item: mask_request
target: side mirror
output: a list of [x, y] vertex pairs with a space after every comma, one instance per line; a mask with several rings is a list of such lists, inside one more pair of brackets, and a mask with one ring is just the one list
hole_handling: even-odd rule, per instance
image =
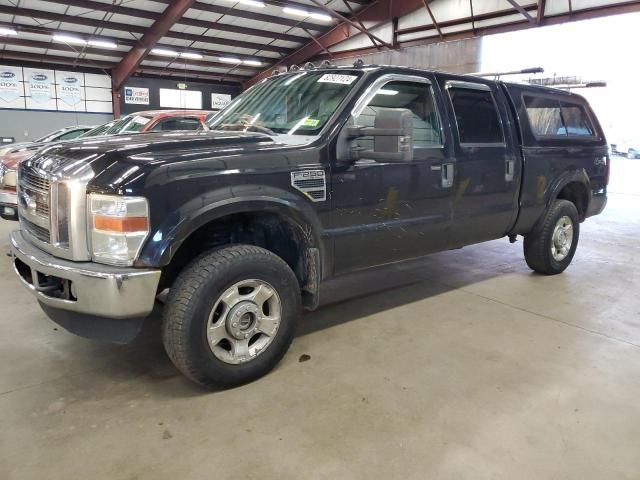
[[374, 127], [350, 126], [346, 127], [348, 138], [353, 139], [366, 136], [373, 136], [373, 150], [351, 149], [351, 156], [352, 160], [369, 159], [381, 161], [393, 161], [404, 162], [413, 160], [413, 116], [411, 110], [400, 108], [378, 108], [375, 115]]

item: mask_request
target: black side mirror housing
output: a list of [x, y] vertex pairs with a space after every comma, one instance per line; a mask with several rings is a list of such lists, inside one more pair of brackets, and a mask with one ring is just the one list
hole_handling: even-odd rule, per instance
[[360, 159], [369, 159], [377, 161], [394, 162], [404, 162], [413, 160], [413, 116], [410, 110], [401, 108], [381, 108], [377, 109], [374, 122], [374, 127], [366, 127], [348, 124], [343, 131], [345, 139], [353, 144], [355, 139], [368, 136], [374, 137], [374, 150], [362, 150], [357, 147], [350, 148], [348, 156], [351, 161], [356, 161]]

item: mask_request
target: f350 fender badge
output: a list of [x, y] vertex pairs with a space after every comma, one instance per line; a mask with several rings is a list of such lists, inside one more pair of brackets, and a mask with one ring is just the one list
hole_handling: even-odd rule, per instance
[[291, 185], [296, 189], [306, 195], [311, 201], [315, 202], [326, 201], [326, 178], [324, 170], [301, 170], [299, 171], [291, 172]]

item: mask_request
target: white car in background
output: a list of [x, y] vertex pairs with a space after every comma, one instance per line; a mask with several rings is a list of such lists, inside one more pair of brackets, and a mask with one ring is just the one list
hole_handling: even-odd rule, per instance
[[640, 158], [640, 141], [633, 141], [631, 142], [621, 142], [611, 145], [613, 153], [617, 153], [619, 155], [625, 156], [630, 159], [636, 159]]

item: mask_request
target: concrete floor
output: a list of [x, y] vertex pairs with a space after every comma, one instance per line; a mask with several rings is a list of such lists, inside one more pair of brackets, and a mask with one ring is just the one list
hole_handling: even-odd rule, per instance
[[[248, 386], [227, 391], [205, 392], [184, 379], [170, 363], [153, 331], [129, 347], [101, 344], [72, 336], [47, 320], [10, 272], [9, 260], [0, 263], [0, 296], [4, 309], [0, 324], [0, 479], [147, 479], [305, 478], [506, 479], [636, 479], [640, 477], [640, 272], [640, 161], [616, 160], [610, 203], [604, 214], [583, 224], [579, 249], [570, 270], [557, 277], [532, 275], [523, 259], [521, 241], [514, 245], [502, 240], [435, 255], [426, 259], [341, 279], [327, 286], [324, 299], [332, 304], [305, 316], [291, 350], [274, 373]], [[12, 225], [1, 224], [3, 239]]]

